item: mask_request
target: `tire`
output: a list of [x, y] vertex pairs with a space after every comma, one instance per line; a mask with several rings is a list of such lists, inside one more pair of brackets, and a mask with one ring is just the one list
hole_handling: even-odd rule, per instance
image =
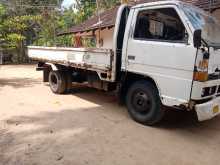
[[145, 125], [149, 125], [151, 126], [156, 124], [160, 121], [164, 115], [164, 111], [162, 108], [161, 100], [160, 99], [157, 88], [150, 82], [146, 81], [138, 81], [131, 85], [129, 89], [128, 90], [126, 97], [126, 105], [129, 113], [132, 118], [137, 122]]
[[67, 81], [66, 77], [65, 72], [59, 71], [51, 71], [49, 74], [49, 81], [50, 87], [53, 93], [58, 94], [64, 94], [66, 92], [67, 86]]

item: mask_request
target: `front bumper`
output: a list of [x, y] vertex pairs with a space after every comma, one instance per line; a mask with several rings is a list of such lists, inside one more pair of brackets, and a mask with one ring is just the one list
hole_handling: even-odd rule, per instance
[[[218, 89], [220, 86], [219, 87], [220, 83], [220, 79], [216, 80], [214, 80], [203, 82], [194, 81], [192, 90], [192, 94], [191, 98], [192, 100], [196, 100], [207, 99], [215, 96], [220, 94], [218, 91]], [[212, 87], [214, 86], [218, 87], [217, 88], [215, 92], [211, 95], [204, 97], [202, 97], [202, 92], [204, 88], [208, 87]]]
[[218, 115], [220, 115], [220, 97], [218, 97], [208, 102], [201, 104], [196, 105], [195, 108], [197, 113], [198, 119], [199, 121], [203, 121], [211, 119]]

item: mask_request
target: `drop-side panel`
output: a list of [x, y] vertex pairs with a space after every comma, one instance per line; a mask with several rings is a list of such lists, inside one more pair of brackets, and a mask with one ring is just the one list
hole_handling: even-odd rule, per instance
[[96, 71], [98, 74], [103, 73], [107, 73], [108, 77], [106, 80], [108, 81], [112, 81], [112, 64], [114, 59], [114, 55], [111, 49], [88, 48], [67, 48], [47, 47], [43, 47], [29, 46], [28, 49], [28, 55], [31, 59], [39, 61], [54, 63], [65, 65], [83, 69]]

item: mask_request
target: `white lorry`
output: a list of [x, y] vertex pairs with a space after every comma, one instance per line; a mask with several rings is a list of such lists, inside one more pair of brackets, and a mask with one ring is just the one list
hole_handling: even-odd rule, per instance
[[134, 6], [122, 5], [118, 10], [115, 26], [114, 33], [113, 49], [85, 48], [63, 48], [37, 47], [29, 46], [28, 53], [30, 58], [39, 61], [37, 70], [43, 70], [44, 74], [44, 81], [49, 83], [52, 91], [58, 94], [62, 94], [70, 90], [73, 82], [83, 83], [87, 82], [91, 87], [107, 91], [117, 91], [119, 98], [125, 101], [130, 116], [137, 122], [148, 125], [153, 125], [159, 122], [162, 118], [164, 114], [163, 106], [178, 107], [184, 110], [192, 110], [197, 112], [198, 120], [202, 121], [210, 119], [220, 114], [220, 25], [217, 20], [207, 13], [200, 9], [185, 3], [177, 1], [161, 1], [149, 3], [141, 4]]

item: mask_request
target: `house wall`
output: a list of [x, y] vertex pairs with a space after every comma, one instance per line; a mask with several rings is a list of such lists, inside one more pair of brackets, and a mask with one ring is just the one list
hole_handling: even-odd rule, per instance
[[214, 16], [220, 21], [220, 9], [218, 9], [216, 10], [211, 14]]
[[107, 28], [103, 30], [102, 30], [100, 34], [100, 35], [101, 40], [102, 38], [103, 44], [99, 46], [98, 39], [98, 38], [99, 34], [98, 36], [99, 31], [97, 30], [95, 34], [96, 34], [97, 47], [109, 49], [112, 49], [113, 47], [113, 42], [114, 28], [109, 29]]

